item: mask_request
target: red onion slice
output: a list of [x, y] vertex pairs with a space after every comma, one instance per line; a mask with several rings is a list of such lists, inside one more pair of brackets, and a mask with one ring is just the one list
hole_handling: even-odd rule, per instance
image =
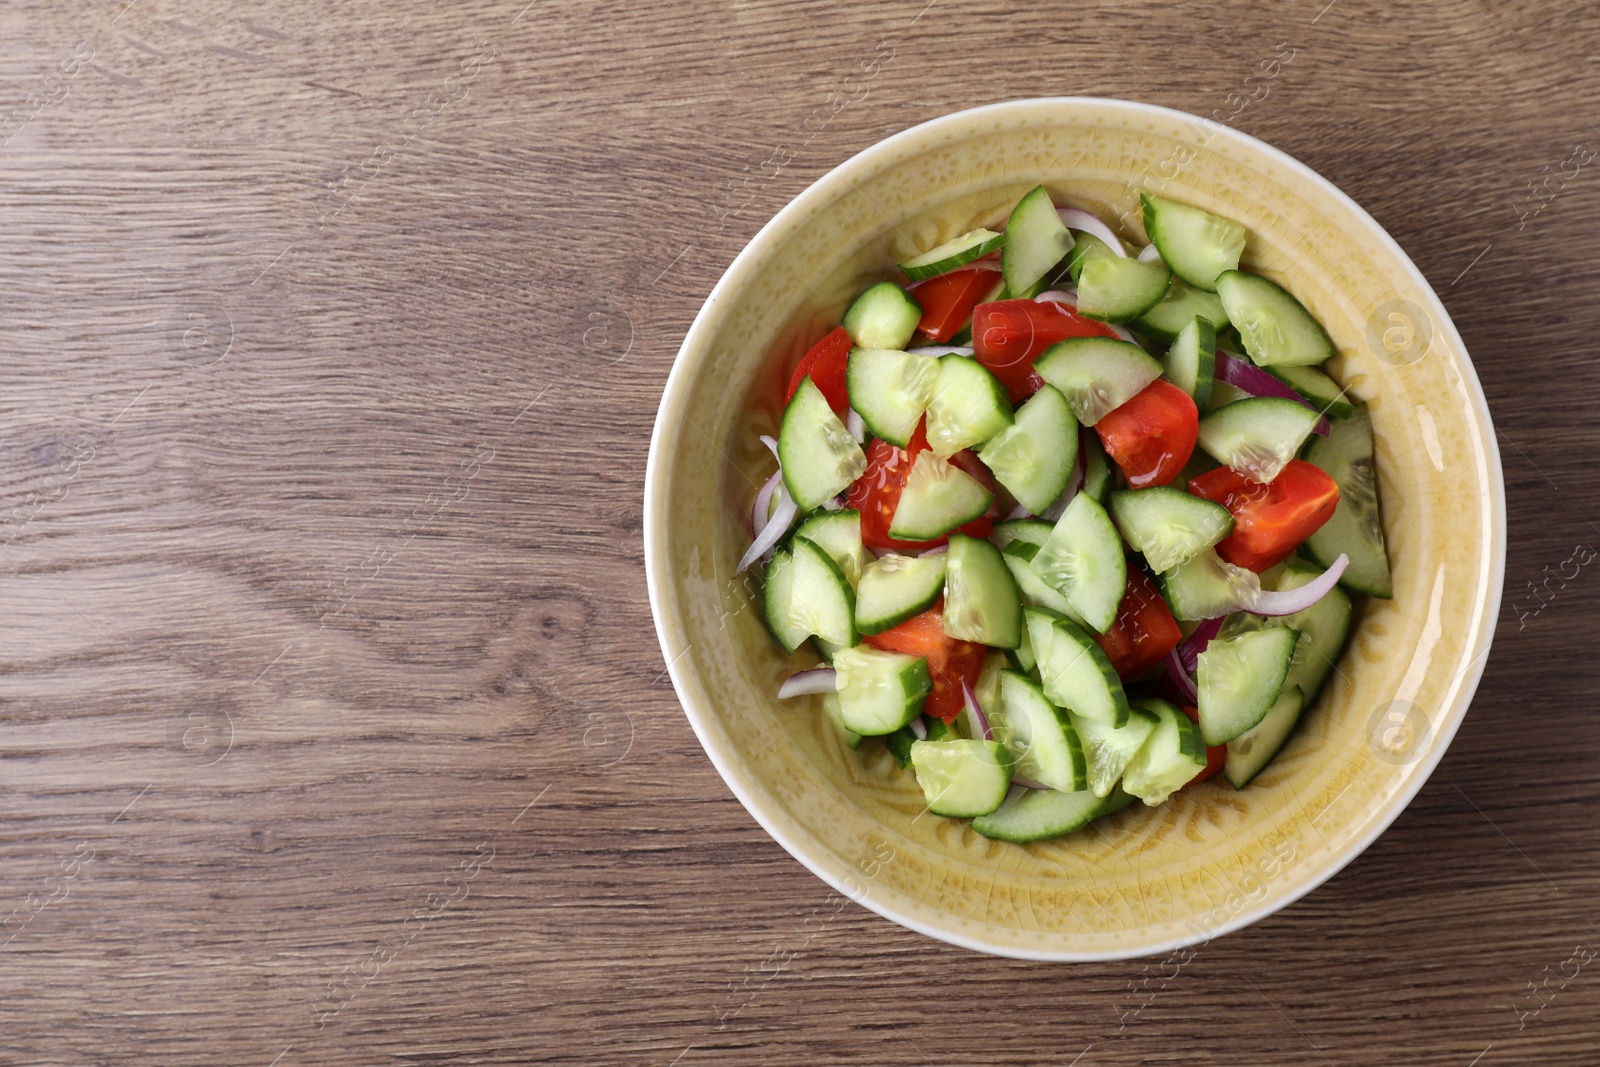
[[1219, 633], [1225, 621], [1225, 615], [1201, 621], [1196, 628], [1175, 650], [1180, 666], [1185, 673], [1192, 676], [1197, 670], [1198, 656]]
[[916, 736], [918, 740], [927, 740], [927, 729], [921, 715], [918, 715], [908, 724], [911, 731]]
[[1063, 224], [1070, 229], [1086, 232], [1100, 239], [1119, 257], [1127, 259], [1127, 254], [1120, 239], [1110, 227], [1093, 214], [1081, 210], [1066, 208], [1058, 208], [1058, 214]]
[[995, 814], [1004, 812], [1015, 803], [1028, 791], [1026, 787], [1016, 783], [1015, 778], [1007, 794]]
[[1076, 294], [1067, 290], [1048, 290], [1041, 293], [1034, 298], [1035, 302], [1046, 303], [1058, 303], [1076, 309], [1077, 303]]
[[[1217, 378], [1256, 397], [1277, 397], [1294, 401], [1313, 410], [1319, 410], [1310, 401], [1266, 371], [1238, 356], [1218, 349], [1215, 356], [1215, 370]], [[1331, 428], [1326, 417], [1321, 417], [1313, 431], [1324, 438], [1329, 435]]]
[[930, 548], [918, 553], [919, 557], [935, 556], [948, 552], [948, 543]]
[[770, 506], [772, 495], [781, 480], [781, 470], [774, 473], [763, 485], [759, 491], [752, 509], [751, 520], [751, 529], [752, 537], [758, 536], [765, 526], [770, 512]]
[[781, 684], [777, 694], [780, 699], [789, 699], [797, 696], [828, 693], [837, 691], [837, 672], [832, 667], [821, 667], [793, 674]]
[[766, 559], [793, 522], [798, 513], [797, 505], [781, 480], [778, 486], [779, 502], [770, 519], [749, 547], [736, 568], [735, 575], [740, 574], [758, 559]]
[[1102, 323], [1114, 332], [1121, 339], [1136, 345], [1139, 343], [1133, 334], [1123, 326], [1115, 323]]
[[778, 444], [777, 440], [767, 435], [761, 435], [759, 439], [769, 450], [775, 459], [781, 463], [781, 458], [779, 457]]
[[992, 734], [988, 720], [969, 683], [962, 678], [962, 689], [964, 701], [963, 715], [966, 721], [963, 723], [964, 731], [975, 739], [992, 740]]
[[1152, 262], [1160, 262], [1164, 263], [1159, 251], [1154, 244], [1150, 244], [1140, 251], [1136, 258], [1141, 262], [1151, 263]]
[[1292, 615], [1310, 608], [1335, 587], [1349, 565], [1348, 555], [1341, 553], [1334, 563], [1316, 579], [1296, 589], [1285, 591], [1257, 591], [1249, 595], [1250, 603], [1241, 603], [1240, 608], [1254, 614], [1271, 617]]
[[1025, 505], [1019, 504], [1005, 517], [1007, 521], [1031, 517], [1032, 512], [1029, 512]]
[[1176, 647], [1167, 656], [1164, 663], [1167, 675], [1182, 693], [1192, 702], [1197, 701], [1197, 691], [1194, 679], [1183, 668], [1179, 660]]
[[863, 419], [855, 409], [852, 407], [847, 409], [845, 424], [846, 430], [859, 445], [864, 440], [865, 428]]
[[909, 354], [936, 357], [949, 354], [973, 358], [974, 350], [971, 346], [930, 346], [904, 350]]

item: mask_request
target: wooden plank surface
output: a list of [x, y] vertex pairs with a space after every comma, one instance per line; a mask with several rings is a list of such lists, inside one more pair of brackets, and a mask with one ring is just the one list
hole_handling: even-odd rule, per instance
[[[412, 1063], [755, 1064], [1592, 1064], [1600, 1001], [1597, 764], [1597, 422], [1600, 10], [1571, 0], [1150, 5], [652, 0], [634, 4], [120, 0], [99, 4], [19, 2], [0, 7], [0, 922], [0, 1063], [270, 1064]], [[753, 824], [701, 753], [663, 675], [644, 592], [640, 527], [644, 456], [660, 390], [683, 332], [721, 271], [760, 225], [819, 174], [887, 134], [963, 106], [1046, 93], [1122, 96], [1215, 115], [1298, 156], [1352, 194], [1394, 234], [1442, 294], [1476, 361], [1502, 438], [1511, 518], [1506, 605], [1482, 689], [1451, 752], [1407, 814], [1345, 873], [1276, 917], [1202, 948], [1194, 960], [1045, 966], [972, 956], [845, 906]], [[1294, 54], [1273, 79], [1245, 82], [1285, 42]]]

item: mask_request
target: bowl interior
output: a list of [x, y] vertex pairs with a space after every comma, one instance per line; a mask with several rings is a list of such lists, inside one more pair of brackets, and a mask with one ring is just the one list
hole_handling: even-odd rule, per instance
[[[886, 140], [822, 178], [767, 226], [726, 273], [688, 335], [662, 401], [647, 484], [646, 531], [652, 602], [673, 679], [698, 736], [725, 779], [765, 828], [815, 873], [875, 910], [917, 930], [980, 950], [1030, 958], [1087, 959], [1147, 954], [1214, 936], [1266, 914], [1319, 884], [1381, 832], [1422, 784], [1459, 724], [1488, 650], [1503, 568], [1503, 494], [1493, 434], [1476, 377], [1442, 306], [1407, 258], [1362, 210], [1302, 165], [1246, 136], [1166, 109], [1103, 100], [1061, 99], [1002, 104], [946, 117]], [[1364, 603], [1345, 658], [1286, 749], [1250, 788], [1237, 793], [1219, 781], [1152, 809], [1138, 805], [1059, 841], [1019, 846], [986, 840], [960, 822], [924, 814], [919, 788], [879, 744], [848, 750], [810, 698], [779, 703], [777, 684], [795, 668], [762, 627], [757, 580], [732, 576], [749, 536], [745, 516], [773, 463], [756, 435], [776, 432], [783, 382], [809, 343], [834, 326], [853, 295], [872, 281], [899, 277], [893, 263], [974, 226], [998, 221], [1025, 190], [1043, 181], [1059, 204], [1088, 208], [1140, 243], [1138, 191], [1157, 192], [1239, 220], [1248, 227], [1246, 265], [1293, 291], [1327, 327], [1339, 351], [1331, 369], [1371, 409], [1395, 597]]]

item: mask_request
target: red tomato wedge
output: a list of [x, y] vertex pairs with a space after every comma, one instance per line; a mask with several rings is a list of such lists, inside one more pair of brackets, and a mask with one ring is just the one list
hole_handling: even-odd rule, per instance
[[1011, 299], [980, 304], [973, 310], [972, 325], [974, 356], [1008, 388], [1013, 404], [1032, 394], [1044, 383], [1032, 370], [1033, 361], [1051, 345], [1068, 338], [1100, 336], [1114, 338], [1118, 335], [1106, 324], [1082, 317], [1072, 308], [1053, 302], [1039, 302], [1029, 299]]
[[917, 329], [934, 343], [943, 343], [958, 332], [977, 303], [993, 289], [1000, 278], [997, 264], [962, 268], [909, 285], [907, 289], [924, 309]]
[[1120, 678], [1128, 680], [1161, 663], [1182, 639], [1182, 632], [1166, 603], [1152, 581], [1137, 567], [1129, 565], [1126, 591], [1111, 629], [1103, 635], [1095, 635], [1095, 640], [1106, 653]]
[[[904, 450], [880, 439], [873, 439], [866, 450], [867, 469], [850, 489], [846, 506], [860, 512], [863, 544], [870, 548], [881, 549], [914, 550], [935, 547], [946, 542], [947, 536], [922, 542], [898, 540], [889, 536], [889, 529], [904, 486], [918, 453], [928, 448], [924, 425], [919, 424]], [[964, 450], [951, 457], [951, 462], [983, 482], [992, 492], [996, 486], [987, 469], [973, 453]], [[999, 512], [993, 503], [986, 514], [958, 528], [958, 532], [985, 539], [991, 534], [993, 519]]]
[[853, 343], [848, 332], [841, 327], [827, 334], [808, 351], [794, 371], [785, 395], [785, 403], [791, 400], [805, 377], [810, 376], [837, 415], [844, 416], [849, 404], [846, 382], [847, 359]]
[[1118, 464], [1132, 489], [1165, 485], [1180, 473], [1192, 454], [1197, 439], [1199, 416], [1195, 402], [1180, 388], [1163, 379], [1157, 379], [1125, 403], [1100, 419], [1095, 428], [1108, 455]]
[[975, 687], [987, 653], [986, 645], [953, 638], [945, 634], [942, 627], [943, 598], [929, 610], [889, 630], [862, 638], [865, 644], [881, 650], [922, 657], [927, 660], [932, 687], [923, 709], [925, 713], [947, 722], [953, 721], [964, 707], [963, 681]]
[[[1227, 753], [1227, 745], [1208, 746], [1206, 764], [1184, 787], [1201, 782], [1213, 776], [1222, 770], [1225, 764]], [[1198, 709], [1191, 706], [1182, 706], [1181, 711], [1193, 721], [1198, 723]]]
[[1292, 459], [1275, 480], [1265, 484], [1252, 481], [1226, 467], [1213, 470], [1189, 481], [1189, 492], [1225, 506], [1234, 517], [1234, 531], [1215, 547], [1220, 556], [1232, 564], [1260, 573], [1282, 562], [1333, 515], [1340, 497], [1336, 481], [1312, 463]]

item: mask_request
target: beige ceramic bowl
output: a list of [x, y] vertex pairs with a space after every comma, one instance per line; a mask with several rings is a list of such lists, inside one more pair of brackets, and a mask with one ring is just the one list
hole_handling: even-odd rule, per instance
[[[1390, 824], [1424, 783], [1459, 726], [1483, 669], [1498, 608], [1504, 563], [1504, 499], [1499, 458], [1485, 401], [1461, 340], [1432, 289], [1398, 246], [1359, 206], [1301, 163], [1250, 137], [1172, 110], [1120, 101], [1065, 97], [998, 104], [940, 118], [889, 138], [834, 169], [784, 208], [731, 264], [691, 327], [669, 378], [654, 431], [646, 482], [645, 547], [651, 605], [672, 679], [695, 733], [734, 794], [777, 841], [828, 884], [905, 927], [975, 950], [1031, 959], [1092, 960], [1158, 953], [1241, 927], [1297, 899], [1342, 868]], [[1339, 671], [1280, 757], [1244, 792], [1211, 783], [1154, 808], [1136, 806], [1059, 841], [1020, 846], [983, 839], [962, 822], [924, 814], [919, 788], [878, 743], [848, 750], [811, 698], [779, 703], [775, 689], [797, 665], [776, 647], [761, 624], [756, 581], [734, 578], [754, 490], [774, 468], [756, 435], [775, 432], [784, 381], [806, 347], [837, 323], [852, 296], [872, 281], [899, 277], [893, 263], [976, 225], [998, 221], [1025, 190], [1043, 181], [1059, 204], [1092, 209], [1139, 243], [1137, 193], [1144, 188], [1238, 219], [1248, 227], [1246, 267], [1284, 283], [1327, 327], [1339, 350], [1332, 369], [1371, 407], [1395, 598], [1366, 603]]]

